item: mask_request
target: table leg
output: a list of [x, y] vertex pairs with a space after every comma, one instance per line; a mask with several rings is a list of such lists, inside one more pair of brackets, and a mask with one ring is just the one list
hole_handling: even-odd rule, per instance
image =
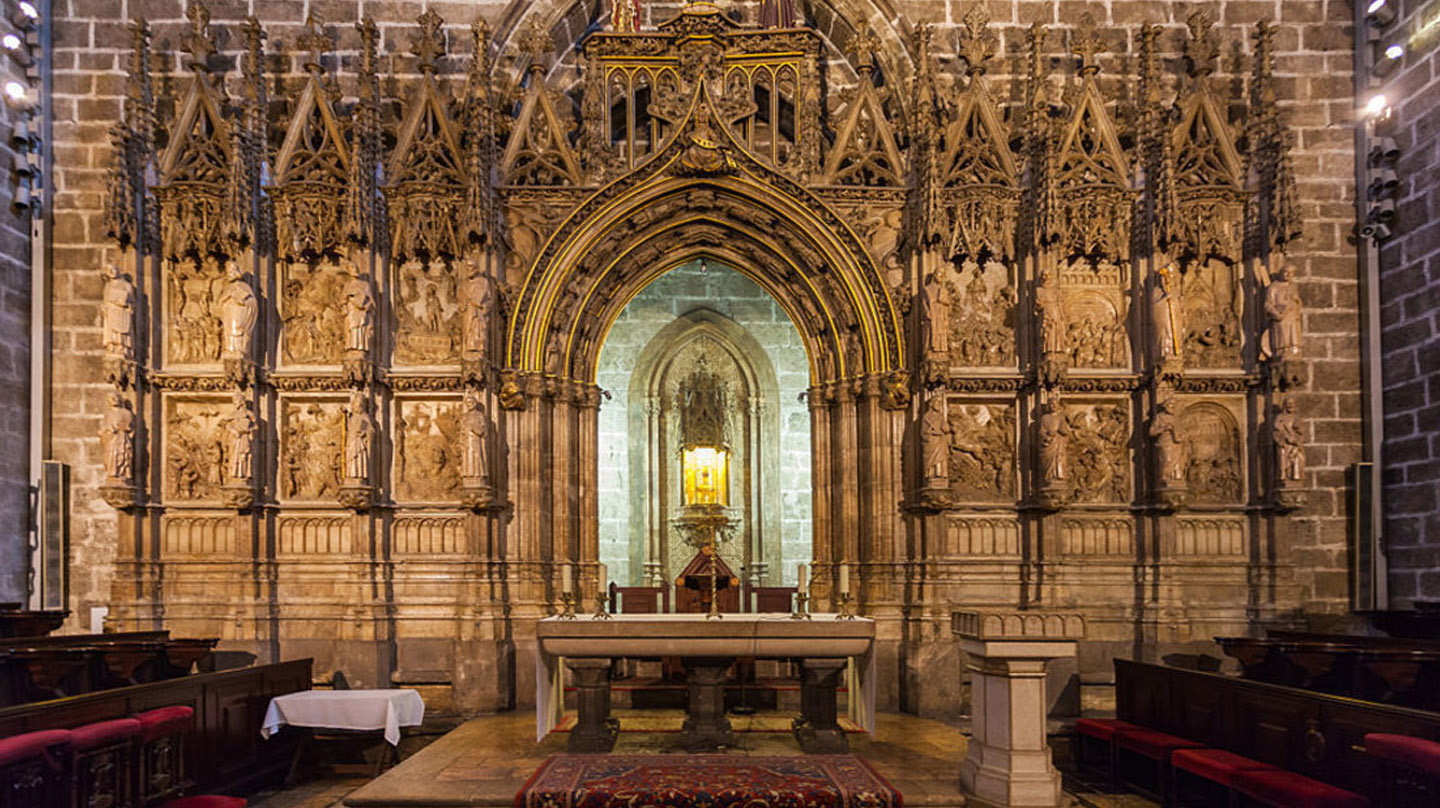
[[846, 659], [803, 659], [802, 664], [801, 717], [795, 721], [792, 731], [803, 751], [809, 754], [835, 754], [849, 751], [848, 740], [837, 722], [837, 686], [847, 664]]
[[687, 716], [682, 729], [681, 742], [684, 747], [691, 750], [713, 749], [722, 746], [734, 746], [735, 738], [725, 710], [724, 687], [732, 660], [728, 658], [685, 658], [684, 663], [687, 673], [688, 697]]
[[578, 659], [566, 659], [566, 665], [571, 669], [577, 689], [578, 718], [576, 727], [570, 733], [567, 748], [569, 753], [608, 753], [613, 748], [619, 729], [618, 721], [610, 716], [611, 696], [609, 679], [611, 660], [607, 658], [582, 658]]

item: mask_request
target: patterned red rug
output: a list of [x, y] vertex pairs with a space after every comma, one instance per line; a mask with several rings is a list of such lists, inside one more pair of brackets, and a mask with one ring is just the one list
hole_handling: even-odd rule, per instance
[[676, 808], [902, 808], [902, 796], [866, 762], [852, 755], [749, 757], [734, 755], [554, 755], [547, 759], [516, 795], [514, 808], [633, 808], [637, 806], [664, 806]]

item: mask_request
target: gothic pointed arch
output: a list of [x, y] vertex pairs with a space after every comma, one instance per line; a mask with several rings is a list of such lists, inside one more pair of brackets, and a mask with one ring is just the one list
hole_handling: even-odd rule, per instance
[[844, 98], [839, 125], [825, 159], [821, 182], [832, 185], [901, 186], [905, 184], [906, 165], [901, 155], [892, 121], [901, 119], [886, 109], [888, 94], [883, 86], [877, 84], [875, 58], [880, 46], [874, 35], [866, 31], [855, 42], [856, 69], [859, 75], [858, 83]]
[[544, 57], [555, 49], [553, 40], [547, 32], [537, 26], [527, 31], [524, 46], [531, 58], [528, 77], [519, 113], [512, 127], [509, 141], [499, 163], [503, 184], [545, 186], [581, 185], [584, 181], [578, 160], [570, 143], [571, 122], [569, 116], [562, 116], [554, 94], [546, 87], [544, 80]]

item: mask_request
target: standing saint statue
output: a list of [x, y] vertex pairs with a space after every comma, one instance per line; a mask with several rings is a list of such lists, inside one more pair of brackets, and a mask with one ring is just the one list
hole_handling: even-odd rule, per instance
[[1293, 271], [1288, 264], [1282, 264], [1276, 271], [1265, 288], [1264, 299], [1264, 311], [1267, 319], [1270, 355], [1283, 358], [1297, 355], [1301, 352], [1302, 326], [1302, 303], [1299, 291], [1292, 279]]
[[249, 357], [259, 310], [257, 299], [248, 276], [236, 262], [229, 261], [226, 268], [227, 282], [219, 300], [222, 325], [222, 359], [245, 359]]
[[921, 422], [921, 432], [924, 484], [928, 488], [949, 488], [949, 460], [953, 431], [945, 411], [945, 403], [943, 395], [931, 394], [927, 400]]
[[344, 459], [345, 483], [350, 484], [367, 484], [369, 480], [369, 470], [375, 426], [369, 415], [366, 399], [358, 389], [351, 393], [346, 412], [346, 430], [344, 448]]
[[1066, 458], [1070, 426], [1065, 416], [1051, 401], [1047, 401], [1042, 406], [1038, 423], [1039, 435], [1039, 451], [1042, 487], [1061, 486], [1067, 479]]
[[483, 271], [478, 262], [471, 260], [466, 262], [467, 276], [460, 289], [462, 312], [462, 352], [466, 357], [483, 358], [486, 352], [488, 340], [488, 326], [494, 307], [493, 285], [490, 278]]
[[257, 430], [257, 422], [242, 390], [235, 390], [232, 395], [232, 408], [222, 424], [228, 442], [229, 452], [229, 477], [232, 482], [250, 482], [253, 472], [253, 452], [254, 440]]
[[1182, 440], [1178, 419], [1174, 416], [1172, 398], [1168, 395], [1161, 395], [1156, 404], [1156, 411], [1150, 420], [1149, 435], [1155, 440], [1159, 469], [1161, 487], [1179, 487], [1184, 484], [1187, 461], [1186, 454], [1186, 447]]
[[349, 281], [345, 288], [346, 350], [368, 354], [371, 345], [374, 326], [374, 296], [368, 280], [362, 276], [358, 276]]
[[1279, 483], [1283, 486], [1294, 484], [1303, 480], [1304, 472], [1304, 449], [1300, 423], [1295, 411], [1295, 400], [1287, 396], [1280, 405], [1272, 423], [1273, 434], [1277, 454]]
[[129, 485], [134, 479], [134, 452], [135, 416], [128, 404], [118, 392], [111, 392], [108, 399], [109, 406], [102, 422], [101, 439], [104, 456], [104, 465], [107, 479]]
[[1052, 270], [1048, 268], [1042, 271], [1035, 288], [1035, 305], [1037, 319], [1040, 325], [1042, 353], [1047, 354], [1065, 353], [1065, 339], [1066, 323], [1061, 290]]
[[612, 0], [611, 19], [611, 31], [619, 33], [635, 33], [639, 29], [642, 11], [640, 0]]
[[1179, 315], [1176, 297], [1173, 286], [1174, 265], [1167, 263], [1160, 268], [1152, 278], [1150, 293], [1150, 309], [1156, 362], [1162, 364], [1179, 356]]
[[761, 28], [789, 28], [796, 26], [796, 10], [794, 0], [761, 0], [759, 12], [759, 23]]
[[952, 306], [948, 286], [938, 270], [927, 275], [924, 284], [922, 306], [927, 338], [926, 351], [929, 356], [945, 356], [948, 352], [948, 335], [950, 314]]
[[489, 429], [489, 419], [478, 395], [473, 390], [466, 393], [464, 401], [464, 412], [461, 418], [464, 440], [464, 449], [462, 459], [462, 478], [466, 485], [488, 486], [487, 442]]
[[122, 273], [119, 267], [112, 263], [105, 268], [105, 282], [102, 295], [102, 308], [103, 344], [108, 359], [131, 360], [135, 358], [135, 327], [136, 289], [130, 279]]

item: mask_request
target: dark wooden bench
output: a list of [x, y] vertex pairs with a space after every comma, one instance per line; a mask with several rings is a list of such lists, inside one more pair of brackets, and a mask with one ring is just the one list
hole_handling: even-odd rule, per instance
[[43, 636], [60, 627], [69, 615], [69, 611], [33, 611], [0, 609], [0, 639]]
[[1270, 630], [1265, 638], [1217, 637], [1216, 641], [1228, 655], [1236, 659], [1245, 678], [1362, 699], [1432, 710], [1440, 710], [1440, 641], [1402, 638]]

